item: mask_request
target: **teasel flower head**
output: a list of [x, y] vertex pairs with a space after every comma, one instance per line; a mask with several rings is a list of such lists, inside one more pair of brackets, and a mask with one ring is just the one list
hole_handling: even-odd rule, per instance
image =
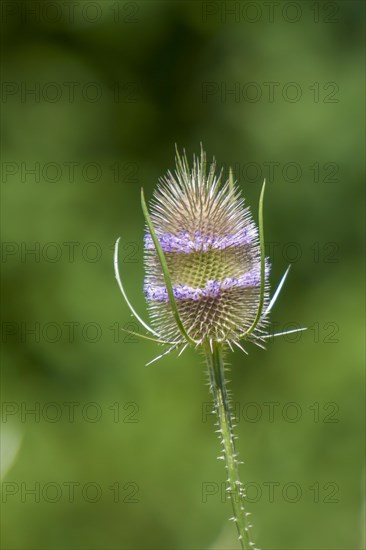
[[[244, 201], [239, 190], [230, 179], [222, 183], [222, 174], [215, 174], [215, 160], [207, 167], [206, 156], [202, 149], [200, 159], [194, 157], [191, 169], [184, 154], [182, 159], [177, 152], [175, 173], [169, 172], [160, 180], [150, 205], [151, 221], [165, 258], [179, 315], [186, 331], [193, 340], [202, 343], [206, 341], [223, 342], [236, 342], [251, 327], [257, 315], [261, 292], [261, 258], [258, 230]], [[165, 339], [176, 341], [183, 338], [173, 315], [163, 270], [148, 226], [145, 236], [145, 269], [146, 275], [144, 289], [153, 326]], [[251, 336], [254, 340], [260, 338], [260, 330], [264, 328], [264, 318], [260, 320]], [[269, 264], [265, 264], [264, 303], [267, 302]]]
[[258, 228], [255, 223], [238, 187], [235, 183], [231, 171], [227, 180], [223, 182], [223, 171], [217, 174], [215, 159], [207, 166], [206, 155], [201, 146], [201, 157], [194, 156], [191, 168], [184, 152], [182, 156], [176, 151], [176, 168], [160, 179], [150, 204], [150, 213], [145, 201], [143, 190], [141, 196], [146, 225], [144, 240], [144, 252], [145, 274], [144, 289], [152, 326], [148, 326], [138, 315], [128, 300], [120, 279], [118, 268], [118, 239], [115, 250], [115, 274], [122, 293], [133, 314], [151, 335], [146, 337], [171, 346], [163, 355], [176, 348], [184, 349], [190, 344], [194, 346], [220, 344], [226, 344], [233, 350], [233, 344], [246, 352], [240, 341], [250, 341], [263, 348], [268, 335], [268, 316], [287, 275], [288, 269], [270, 301], [268, 280], [270, 264], [264, 253], [263, 214], [264, 182], [260, 196]]

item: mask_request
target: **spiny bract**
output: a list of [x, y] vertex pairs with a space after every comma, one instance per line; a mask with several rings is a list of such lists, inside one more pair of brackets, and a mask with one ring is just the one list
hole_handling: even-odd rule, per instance
[[[192, 169], [190, 170], [185, 153], [182, 158], [177, 153], [175, 174], [169, 171], [165, 177], [161, 178], [150, 205], [151, 219], [168, 266], [178, 311], [185, 328], [191, 338], [201, 343], [206, 341], [236, 343], [252, 325], [256, 317], [260, 298], [260, 246], [258, 230], [239, 190], [234, 184], [231, 177], [221, 185], [222, 173], [215, 175], [215, 161], [213, 160], [206, 174], [206, 156], [202, 150], [200, 159], [194, 157]], [[146, 274], [144, 288], [150, 315], [154, 326], [158, 333], [168, 341], [184, 342], [173, 315], [161, 265], [150, 233], [147, 228], [144, 239]], [[265, 315], [248, 338], [259, 344], [265, 323]], [[264, 307], [268, 302], [268, 279], [269, 265], [266, 260], [265, 275]]]

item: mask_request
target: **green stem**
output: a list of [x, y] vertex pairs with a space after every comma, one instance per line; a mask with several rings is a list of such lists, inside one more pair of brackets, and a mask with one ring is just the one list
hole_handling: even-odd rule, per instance
[[250, 536], [250, 526], [247, 520], [249, 514], [246, 513], [244, 499], [244, 492], [239, 477], [239, 464], [235, 447], [233, 431], [233, 420], [225, 380], [222, 344], [213, 343], [212, 348], [207, 345], [206, 352], [210, 385], [218, 420], [219, 430], [227, 475], [228, 492], [229, 492], [233, 510], [233, 519], [237, 528], [239, 541], [243, 550], [252, 549], [254, 545]]

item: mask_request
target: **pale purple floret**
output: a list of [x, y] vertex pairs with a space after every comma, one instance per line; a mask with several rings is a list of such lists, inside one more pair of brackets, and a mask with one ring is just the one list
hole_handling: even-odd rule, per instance
[[[235, 288], [259, 287], [260, 283], [260, 270], [257, 266], [241, 276], [237, 278], [226, 278], [221, 281], [213, 280], [208, 280], [206, 283], [204, 288], [195, 288], [185, 285], [174, 285], [173, 288], [174, 297], [178, 300], [183, 300], [188, 299], [196, 301], [203, 297], [218, 297], [223, 292], [230, 289]], [[147, 300], [154, 301], [160, 301], [167, 302], [169, 299], [166, 287], [161, 285], [156, 285], [146, 284], [144, 288]]]
[[[211, 249], [223, 250], [229, 247], [234, 247], [252, 244], [255, 241], [257, 234], [255, 229], [251, 227], [246, 227], [234, 234], [228, 234], [224, 236], [211, 236], [203, 235], [197, 230], [193, 232], [193, 237], [185, 230], [176, 235], [168, 233], [158, 235], [159, 242], [164, 252], [174, 252], [189, 253], [197, 251], [201, 251], [205, 252]], [[144, 235], [145, 250], [155, 250], [155, 246], [149, 232]]]

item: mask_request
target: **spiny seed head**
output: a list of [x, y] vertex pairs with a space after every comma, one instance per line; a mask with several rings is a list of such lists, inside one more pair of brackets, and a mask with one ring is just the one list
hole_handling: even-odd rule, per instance
[[[206, 157], [202, 149], [200, 158], [193, 157], [193, 165], [190, 170], [185, 153], [182, 158], [176, 153], [176, 169], [160, 179], [150, 205], [151, 219], [158, 239], [165, 256], [171, 279], [174, 295], [181, 320], [190, 337], [201, 342], [209, 340], [219, 342], [237, 340], [250, 328], [256, 316], [260, 297], [260, 248], [258, 230], [239, 190], [230, 178], [222, 185], [222, 172], [215, 176], [215, 161], [213, 160], [206, 174]], [[144, 288], [150, 315], [155, 329], [169, 341], [183, 341], [175, 321], [170, 303], [162, 269], [151, 234], [147, 228], [144, 240], [146, 274]], [[266, 262], [264, 302], [267, 303], [268, 291], [267, 281], [269, 266]], [[263, 324], [263, 320], [252, 334], [252, 338], [257, 339]]]

